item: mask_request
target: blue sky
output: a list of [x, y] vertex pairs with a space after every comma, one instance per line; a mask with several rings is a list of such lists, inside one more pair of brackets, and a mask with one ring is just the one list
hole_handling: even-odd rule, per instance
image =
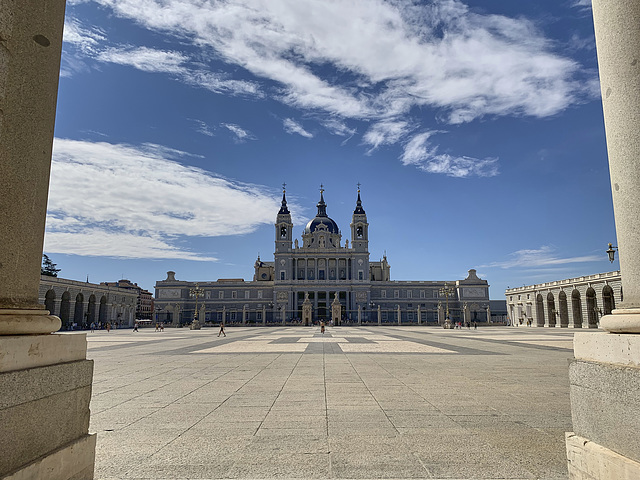
[[588, 0], [541, 0], [533, 3], [504, 0], [439, 0], [428, 2], [359, 0], [347, 2], [292, 0], [68, 0], [49, 200], [45, 250], [67, 278], [97, 282], [127, 278], [150, 290], [171, 269], [179, 280], [252, 279], [254, 258], [273, 259], [274, 223], [284, 181], [298, 239], [306, 222], [315, 215], [320, 185], [324, 185], [328, 213], [338, 224], [346, 241], [359, 182], [370, 226], [371, 260], [387, 255], [394, 280], [453, 280], [463, 278], [471, 267], [489, 281], [491, 298], [503, 298], [504, 288], [613, 270], [604, 251], [615, 234], [591, 14]]

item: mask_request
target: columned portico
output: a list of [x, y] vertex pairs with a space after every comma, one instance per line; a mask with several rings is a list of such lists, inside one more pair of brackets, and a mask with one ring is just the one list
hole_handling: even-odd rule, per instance
[[640, 376], [640, 297], [640, 169], [640, 3], [636, 0], [592, 0], [612, 190], [624, 299], [613, 312], [601, 318], [600, 325], [607, 333], [576, 333], [574, 340], [574, 360], [570, 366], [571, 401], [574, 432], [567, 433], [567, 450], [570, 479], [640, 479], [640, 415], [640, 399], [637, 394]]
[[0, 180], [0, 310], [0, 477], [10, 479], [45, 478], [53, 480], [73, 478], [93, 479], [95, 437], [88, 433], [93, 362], [86, 360], [86, 339], [83, 334], [69, 335], [51, 334], [60, 329], [61, 321], [38, 304], [38, 294], [50, 169], [65, 6], [64, 0], [42, 2], [4, 1], [0, 10], [0, 112], [0, 164], [4, 168]]

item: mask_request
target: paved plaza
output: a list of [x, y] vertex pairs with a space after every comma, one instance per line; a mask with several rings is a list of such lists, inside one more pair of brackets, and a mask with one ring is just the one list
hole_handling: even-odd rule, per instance
[[569, 400], [568, 359], [572, 357], [573, 330], [499, 327], [453, 330], [431, 327], [370, 327], [329, 327], [323, 336], [318, 327], [227, 328], [227, 337], [217, 337], [218, 329], [206, 328], [196, 332], [186, 329], [100, 331], [88, 334], [88, 357], [95, 361], [90, 432], [97, 432], [96, 479], [356, 478], [567, 479], [564, 432], [572, 430]]

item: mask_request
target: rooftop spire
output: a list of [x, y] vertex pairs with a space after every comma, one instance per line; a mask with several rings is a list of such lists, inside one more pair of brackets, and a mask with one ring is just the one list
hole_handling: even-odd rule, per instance
[[281, 205], [281, 207], [278, 213], [279, 214], [290, 214], [290, 213], [287, 207], [286, 196], [285, 197], [286, 191], [286, 183], [282, 183], [283, 191], [283, 195]]
[[362, 204], [360, 196], [360, 188], [361, 184], [359, 182], [357, 185], [358, 189], [357, 190], [357, 202], [356, 207], [354, 211], [354, 214], [365, 214], [365, 212], [362, 206]]
[[324, 187], [321, 183], [320, 187], [320, 191], [321, 195], [320, 200], [317, 205], [318, 211], [317, 216], [320, 217], [327, 217], [326, 209], [326, 205], [323, 197]]

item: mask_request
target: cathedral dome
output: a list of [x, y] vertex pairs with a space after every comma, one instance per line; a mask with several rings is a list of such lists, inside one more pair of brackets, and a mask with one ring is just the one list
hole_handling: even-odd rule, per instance
[[339, 230], [338, 226], [335, 221], [327, 216], [321, 217], [322, 216], [317, 216], [308, 222], [304, 230], [305, 234], [311, 233], [319, 229], [323, 229], [322, 226], [326, 226], [327, 231], [331, 233], [338, 234]]
[[309, 221], [305, 228], [304, 233], [307, 234], [312, 233], [319, 229], [324, 231], [325, 227], [327, 231], [334, 234], [339, 234], [339, 230], [338, 226], [334, 220], [328, 217], [326, 210], [326, 205], [323, 198], [323, 191], [321, 188], [321, 198], [317, 205], [318, 211], [316, 217]]

